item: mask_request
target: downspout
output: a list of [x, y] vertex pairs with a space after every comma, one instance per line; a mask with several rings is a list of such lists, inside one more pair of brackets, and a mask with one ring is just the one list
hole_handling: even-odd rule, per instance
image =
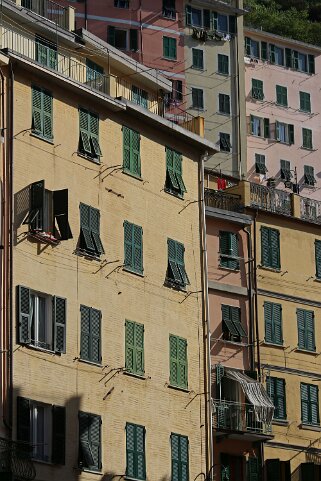
[[88, 15], [87, 0], [85, 0], [85, 13], [84, 11], [85, 15], [85, 29], [88, 30]]
[[205, 388], [205, 393], [207, 393], [207, 424], [206, 422], [207, 430], [208, 444], [207, 463], [207, 480], [212, 481], [213, 477], [213, 472], [212, 468], [214, 464], [213, 439], [212, 399], [211, 392], [211, 360], [210, 337], [210, 315], [208, 289], [208, 263], [207, 250], [206, 227], [205, 198], [204, 166], [204, 159], [209, 154], [205, 153], [201, 158], [199, 163], [200, 167], [200, 180], [201, 196], [200, 209], [201, 231], [202, 253], [203, 288], [205, 309], [205, 315], [206, 333], [205, 354], [205, 363], [207, 366], [207, 376]]
[[253, 302], [252, 295], [253, 297], [252, 279], [253, 273], [252, 264], [253, 260], [252, 253], [252, 245], [251, 232], [244, 227], [243, 230], [246, 233], [247, 237], [248, 264], [248, 293], [249, 315], [249, 337], [250, 359], [250, 370], [253, 371], [255, 370], [254, 347], [254, 323], [253, 306]]
[[255, 327], [256, 333], [255, 340], [256, 338], [257, 358], [257, 365], [259, 380], [261, 383], [261, 365], [260, 356], [259, 333], [258, 310], [257, 287], [257, 239], [256, 241], [257, 235], [257, 220], [258, 212], [256, 211], [254, 219], [254, 267], [253, 265], [254, 271], [254, 289], [255, 311]]
[[140, 62], [143, 63], [143, 35], [142, 18], [142, 0], [140, 0], [139, 8], [140, 20], [139, 19], [140, 25]]

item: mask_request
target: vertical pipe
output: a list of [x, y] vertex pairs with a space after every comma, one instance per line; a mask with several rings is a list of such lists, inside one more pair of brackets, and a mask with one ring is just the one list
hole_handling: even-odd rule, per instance
[[249, 335], [250, 355], [250, 371], [254, 371], [255, 367], [254, 350], [254, 327], [253, 304], [253, 298], [252, 300], [253, 293], [252, 282], [253, 270], [252, 265], [253, 261], [252, 252], [252, 247], [251, 232], [244, 228], [243, 229], [247, 236], [248, 266], [248, 292], [249, 314], [249, 331], [250, 337]]
[[253, 255], [254, 261], [254, 284], [255, 298], [254, 296], [255, 304], [255, 324], [256, 336], [255, 336], [257, 352], [257, 367], [258, 371], [259, 381], [261, 381], [261, 366], [260, 355], [259, 334], [258, 311], [257, 285], [257, 229], [257, 219], [258, 213], [257, 210], [254, 219], [254, 257]]

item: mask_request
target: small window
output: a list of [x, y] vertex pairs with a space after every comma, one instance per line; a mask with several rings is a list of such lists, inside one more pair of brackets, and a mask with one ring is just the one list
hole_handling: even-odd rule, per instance
[[306, 424], [315, 425], [320, 425], [319, 410], [319, 391], [318, 386], [304, 383], [300, 383], [301, 399], [301, 417], [302, 423]]
[[127, 30], [125, 30], [117, 28], [114, 33], [115, 37], [115, 39], [114, 46], [119, 49], [122, 50], [127, 50], [128, 48], [128, 35]]
[[220, 151], [223, 152], [230, 152], [232, 147], [231, 145], [230, 138], [230, 134], [220, 132], [219, 135], [219, 139]]
[[163, 40], [163, 57], [167, 59], [174, 60], [176, 60], [177, 56], [177, 42], [175, 38], [169, 37], [165, 37], [164, 35]]
[[283, 86], [277, 85], [276, 86], [276, 102], [278, 105], [287, 107], [288, 106], [287, 95], [287, 88]]
[[238, 256], [239, 258], [238, 243], [238, 236], [236, 233], [224, 231], [219, 231], [219, 241], [220, 267], [226, 268], [234, 270], [239, 270], [240, 266], [239, 265], [239, 261]]
[[282, 323], [282, 308], [281, 304], [274, 303], [268, 302], [264, 302], [264, 313], [265, 335], [265, 342], [281, 345], [283, 344]]
[[255, 154], [255, 169], [256, 173], [260, 174], [265, 175], [267, 171], [267, 169], [265, 161], [265, 155], [259, 154]]
[[274, 62], [276, 65], [283, 66], [284, 64], [284, 49], [279, 47], [275, 46], [274, 51]]
[[298, 70], [303, 72], [307, 72], [308, 70], [308, 64], [307, 55], [300, 53], [298, 55]]
[[269, 119], [267, 118], [262, 118], [251, 115], [250, 116], [250, 133], [255, 136], [266, 138], [270, 138], [270, 128]]
[[304, 112], [311, 113], [311, 103], [310, 94], [306, 92], [301, 92], [300, 90], [299, 94], [300, 98], [300, 110]]
[[44, 66], [57, 70], [58, 65], [57, 62], [57, 45], [53, 42], [41, 37], [36, 34], [35, 43], [35, 60]]
[[143, 231], [142, 227], [136, 225], [125, 221], [124, 224], [124, 269], [138, 274], [143, 274]]
[[247, 334], [241, 323], [241, 308], [227, 305], [221, 305], [222, 313], [222, 324], [223, 336], [225, 340], [236, 342], [241, 342], [242, 338], [246, 338]]
[[185, 268], [185, 264], [184, 257], [185, 249], [183, 244], [168, 238], [168, 263], [166, 279], [169, 284], [179, 288], [185, 288], [189, 281]]
[[129, 0], [114, 0], [114, 7], [128, 9], [129, 7]]
[[138, 29], [129, 29], [129, 30], [117, 28], [113, 26], [108, 26], [107, 31], [107, 42], [113, 46], [121, 50], [125, 50], [136, 51], [138, 50]]
[[219, 93], [219, 113], [230, 115], [230, 96], [228, 95]]
[[182, 173], [182, 154], [166, 146], [166, 181], [165, 190], [177, 196], [182, 197], [186, 191], [185, 182], [184, 184]]
[[100, 159], [102, 155], [101, 149], [99, 143], [99, 116], [82, 108], [79, 108], [79, 145], [78, 149], [79, 153], [99, 163]]
[[247, 56], [255, 58], [260, 58], [260, 46], [259, 42], [249, 38], [250, 37], [245, 37], [245, 51]]
[[181, 388], [186, 389], [188, 388], [187, 355], [187, 340], [175, 335], [170, 335], [169, 338], [170, 362], [170, 385]]
[[225, 75], [229, 75], [229, 58], [227, 55], [219, 54], [218, 55], [218, 73]]
[[34, 86], [32, 88], [32, 133], [44, 139], [51, 141], [53, 140], [53, 98], [51, 93], [44, 89]]
[[122, 130], [123, 132], [123, 171], [127, 173], [140, 178], [141, 176], [141, 170], [140, 147], [140, 136], [139, 132], [133, 130], [127, 127], [123, 126]]
[[311, 150], [313, 149], [312, 134], [312, 129], [302, 128], [302, 147], [307, 149]]
[[21, 456], [28, 458], [31, 454], [33, 459], [56, 464], [65, 465], [65, 444], [66, 432], [65, 423], [65, 408], [60, 406], [54, 406], [29, 399], [21, 397], [17, 397], [17, 440], [22, 442], [20, 447], [18, 448], [22, 450]]
[[125, 327], [125, 364], [126, 370], [132, 373], [139, 375], [144, 375], [144, 325], [131, 321], [126, 320]]
[[97, 415], [83, 412], [79, 412], [78, 416], [79, 422], [79, 467], [83, 469], [87, 469], [91, 471], [100, 471], [102, 467], [101, 462], [101, 417]]
[[130, 423], [126, 423], [126, 477], [133, 479], [145, 481], [146, 477], [146, 467], [145, 444], [145, 428], [146, 427]]
[[101, 311], [87, 306], [82, 305], [80, 306], [81, 320], [80, 359], [94, 363], [99, 364], [101, 363]]
[[38, 348], [52, 351], [58, 353], [66, 353], [66, 299], [61, 297], [53, 296], [35, 291], [23, 286], [17, 286], [17, 308], [19, 324], [18, 325], [18, 339], [20, 344], [30, 345]]
[[282, 143], [289, 144], [289, 145], [294, 144], [294, 125], [292, 124], [286, 124], [282, 122], [276, 121], [275, 124], [275, 130], [276, 140]]
[[143, 107], [147, 109], [148, 107], [148, 92], [135, 86], [136, 85], [132, 85], [132, 102]]
[[316, 277], [317, 279], [321, 279], [321, 240], [316, 240], [315, 243], [315, 255], [316, 273]]
[[186, 25], [196, 27], [202, 27], [202, 11], [201, 9], [193, 8], [189, 5], [187, 5], [186, 8]]
[[263, 81], [255, 79], [252, 79], [252, 98], [258, 100], [264, 100], [263, 83]]
[[192, 108], [194, 109], [203, 110], [204, 108], [204, 98], [203, 89], [193, 88], [192, 86]]
[[203, 70], [204, 68], [204, 54], [203, 50], [194, 48], [192, 48], [192, 66], [194, 69], [198, 69]]
[[189, 444], [188, 437], [173, 433], [171, 433], [171, 466], [172, 480], [179, 481], [189, 481]]
[[162, 8], [163, 17], [175, 20], [176, 18], [176, 4], [175, 0], [163, 0], [163, 10]]
[[286, 400], [285, 381], [284, 379], [273, 377], [267, 377], [266, 382], [266, 388], [267, 392], [274, 406], [274, 419], [282, 420], [286, 420], [287, 416], [286, 411]]
[[172, 92], [168, 93], [165, 95], [165, 99], [166, 105], [172, 105], [176, 106], [178, 102], [179, 102], [183, 100], [183, 82], [180, 80], [172, 80]]
[[280, 163], [281, 179], [286, 181], [290, 181], [292, 177], [291, 166], [290, 161], [280, 159]]
[[261, 262], [262, 266], [271, 268], [279, 270], [281, 266], [280, 261], [280, 234], [278, 230], [271, 228], [265, 227], [261, 227]]
[[314, 313], [313, 311], [302, 309], [297, 309], [297, 315], [298, 337], [298, 348], [301, 349], [314, 352], [316, 350], [315, 341]]
[[304, 165], [304, 184], [308, 186], [314, 186], [316, 182], [316, 180], [314, 174], [314, 167], [306, 165]]
[[104, 253], [104, 249], [101, 241], [100, 234], [100, 212], [98, 209], [94, 208], [80, 202], [80, 233], [79, 246], [80, 252], [83, 251], [87, 255], [97, 257]]

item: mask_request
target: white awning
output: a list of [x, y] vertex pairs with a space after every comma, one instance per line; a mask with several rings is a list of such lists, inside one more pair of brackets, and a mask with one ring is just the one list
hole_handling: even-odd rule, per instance
[[224, 374], [226, 377], [239, 383], [244, 393], [250, 402], [254, 407], [255, 416], [257, 421], [265, 423], [271, 423], [273, 418], [274, 410], [274, 406], [269, 397], [263, 385], [259, 382], [253, 379], [241, 372], [237, 370], [229, 368], [225, 368]]

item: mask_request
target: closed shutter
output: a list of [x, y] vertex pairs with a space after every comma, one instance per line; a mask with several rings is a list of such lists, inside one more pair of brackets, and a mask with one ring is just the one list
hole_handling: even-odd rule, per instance
[[140, 480], [144, 480], [146, 478], [145, 469], [145, 428], [142, 426], [136, 426], [136, 462], [137, 470], [136, 475], [135, 477]]
[[267, 42], [263, 42], [262, 40], [261, 45], [261, 59], [265, 61], [267, 60], [268, 56]]
[[79, 130], [80, 134], [79, 145], [79, 150], [89, 155], [93, 154], [92, 153], [92, 150], [90, 140], [90, 119], [89, 112], [83, 109], [79, 109]]
[[52, 409], [52, 463], [64, 465], [65, 463], [65, 426], [66, 422], [65, 407], [53, 406]]
[[310, 55], [309, 53], [308, 58], [308, 72], [311, 74], [315, 74], [315, 59], [314, 55]]
[[133, 267], [135, 271], [141, 274], [143, 273], [143, 231], [142, 227], [135, 225], [133, 225], [133, 249], [134, 253], [133, 260]]
[[276, 269], [280, 269], [280, 255], [279, 234], [280, 236], [279, 231], [275, 230], [276, 229], [271, 229], [270, 232], [270, 247], [271, 267], [272, 267]]
[[264, 302], [264, 312], [265, 332], [265, 341], [273, 343], [274, 342], [273, 329], [273, 318], [272, 320], [273, 312], [273, 307], [272, 303], [268, 302]]
[[267, 267], [271, 266], [270, 246], [270, 242], [269, 229], [265, 227], [261, 227], [261, 262], [263, 266], [267, 266]]
[[181, 481], [180, 478], [180, 469], [179, 448], [179, 435], [171, 433], [171, 459], [172, 463], [171, 472], [171, 480], [174, 481]]
[[131, 478], [135, 478], [135, 469], [136, 465], [135, 458], [135, 426], [131, 424], [127, 423], [126, 426], [126, 476]]
[[309, 385], [310, 397], [310, 409], [311, 417], [310, 422], [315, 425], [319, 424], [319, 407], [318, 390], [318, 386], [313, 385]]
[[177, 341], [177, 346], [178, 368], [178, 383], [180, 387], [187, 389], [188, 385], [187, 366], [187, 341], [184, 339], [178, 338]]
[[273, 303], [273, 333], [274, 342], [277, 344], [281, 344], [283, 343], [282, 324], [282, 305]]
[[93, 467], [96, 471], [101, 469], [101, 420], [100, 416], [92, 415], [90, 417], [89, 436], [91, 449], [94, 463]]
[[52, 313], [54, 336], [54, 352], [65, 353], [66, 351], [66, 299], [59, 297], [54, 296], [52, 300], [52, 307], [53, 311]]
[[135, 369], [136, 373], [142, 375], [144, 374], [144, 326], [141, 324], [136, 323], [135, 326], [135, 365], [136, 363]]
[[42, 119], [43, 115], [42, 108], [42, 92], [40, 88], [36, 87], [32, 87], [32, 128], [33, 132], [39, 135], [43, 134], [42, 133]]
[[100, 236], [100, 213], [98, 209], [91, 207], [90, 210], [90, 228], [92, 239], [94, 243], [96, 252], [100, 255], [104, 253], [104, 250]]
[[123, 126], [122, 130], [123, 132], [123, 169], [127, 171], [130, 171], [131, 163], [130, 159], [131, 155], [130, 156], [131, 148], [131, 140], [130, 129], [127, 127]]
[[266, 465], [267, 481], [281, 481], [280, 461], [279, 459], [267, 459], [265, 463]]
[[184, 436], [180, 436], [180, 465], [181, 477], [181, 481], [189, 481], [189, 456], [188, 449], [189, 447], [188, 438]]
[[316, 272], [316, 276], [319, 280], [321, 277], [321, 242], [320, 240], [316, 240], [315, 243], [315, 256]]
[[237, 17], [233, 15], [230, 15], [229, 18], [229, 33], [233, 35], [237, 33]]
[[80, 247], [85, 250], [94, 252], [95, 248], [91, 234], [91, 226], [90, 213], [91, 207], [85, 204], [80, 203], [80, 228], [81, 234], [80, 243]]
[[30, 300], [30, 291], [28, 288], [21, 286], [17, 286], [17, 302], [18, 310], [17, 308], [18, 318], [18, 333], [19, 343], [25, 344], [29, 344], [31, 341], [31, 323]]
[[294, 144], [295, 140], [294, 139], [294, 125], [292, 124], [288, 124], [288, 140], [290, 145]]
[[264, 118], [263, 120], [264, 128], [264, 138], [270, 138], [270, 125], [269, 120], [268, 118]]
[[81, 359], [88, 360], [90, 360], [90, 346], [91, 342], [90, 331], [90, 308], [85, 306], [81, 306], [80, 310], [81, 312], [81, 348], [80, 355]]
[[127, 462], [126, 471], [126, 476], [136, 479], [142, 480], [146, 480], [145, 455], [145, 427], [128, 423], [126, 425], [126, 458]]
[[90, 320], [91, 348], [90, 359], [92, 362], [99, 363], [101, 362], [101, 311], [91, 308], [90, 311]]
[[135, 323], [131, 321], [126, 321], [125, 326], [125, 365], [127, 370], [134, 372], [135, 368]]
[[275, 388], [275, 413], [274, 417], [278, 419], [286, 419], [286, 410], [285, 389], [285, 380], [283, 379], [278, 378], [274, 378]]
[[47, 139], [52, 140], [53, 136], [53, 100], [52, 96], [49, 92], [45, 91], [42, 92], [43, 108], [43, 136]]
[[311, 351], [315, 351], [315, 339], [314, 318], [314, 312], [312, 311], [305, 311], [305, 318], [306, 338], [306, 349]]
[[[233, 233], [230, 233], [230, 252], [233, 257], [238, 257], [238, 238], [237, 234]], [[229, 262], [229, 268], [234, 269], [239, 269], [239, 261], [236, 259], [230, 259]]]
[[172, 433], [171, 436], [171, 448], [172, 470], [172, 481], [189, 481], [189, 455], [188, 451], [189, 447], [188, 437]]
[[271, 400], [274, 406], [275, 406], [275, 393], [274, 378], [271, 377], [267, 377], [266, 380], [266, 389], [267, 393]]
[[133, 268], [133, 247], [132, 238], [133, 224], [130, 223], [126, 221], [124, 223], [124, 267], [131, 268]]
[[204, 28], [209, 29], [211, 28], [211, 14], [210, 10], [206, 9], [204, 9], [203, 12], [203, 24]]
[[169, 48], [169, 37], [163, 37], [163, 55], [165, 58], [169, 58], [170, 57]]
[[176, 386], [179, 384], [179, 376], [178, 371], [179, 373], [178, 352], [178, 339], [176, 336], [170, 335], [169, 339], [170, 361], [170, 384]]
[[138, 51], [138, 30], [136, 29], [130, 29], [130, 50], [135, 52]]
[[[229, 237], [230, 239], [230, 232], [220, 231], [219, 236], [219, 246], [220, 254], [224, 254], [229, 255], [229, 248], [230, 242]], [[229, 261], [228, 257], [225, 257], [221, 255], [220, 258], [220, 266], [223, 267], [229, 267]]]
[[286, 67], [291, 68], [292, 66], [292, 53], [291, 49], [287, 48], [285, 50], [285, 61]]
[[305, 325], [305, 317], [304, 310], [301, 309], [297, 309], [297, 316], [298, 336], [298, 347], [302, 349], [306, 349], [306, 344]]
[[17, 440], [22, 441], [26, 443], [30, 443], [31, 439], [31, 422], [30, 415], [31, 417], [30, 408], [30, 400], [26, 398], [22, 397], [17, 397]]
[[260, 464], [258, 458], [250, 457], [248, 458], [247, 467], [247, 481], [259, 481], [260, 479]]
[[301, 383], [300, 389], [301, 395], [301, 417], [302, 423], [309, 423], [310, 418], [309, 413], [309, 387], [307, 384]]

